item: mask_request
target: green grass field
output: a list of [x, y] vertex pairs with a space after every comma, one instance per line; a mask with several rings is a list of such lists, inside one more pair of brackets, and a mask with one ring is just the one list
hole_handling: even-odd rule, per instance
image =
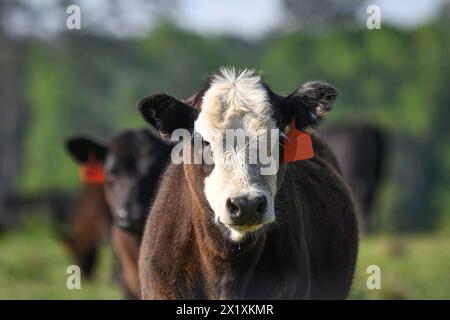
[[[65, 287], [67, 278], [66, 269], [72, 263], [65, 249], [57, 239], [48, 221], [32, 217], [17, 230], [0, 235], [0, 299], [121, 299], [121, 293], [118, 283], [112, 279], [114, 261], [110, 248], [105, 244], [101, 252], [100, 263], [94, 280], [88, 281], [82, 278], [81, 283], [81, 290], [70, 290]], [[361, 242], [357, 269], [351, 298], [356, 299], [450, 299], [450, 239], [443, 235], [392, 236], [380, 235], [365, 239]], [[381, 269], [381, 290], [369, 290], [366, 286], [367, 275], [366, 270], [368, 265], [378, 265]]]
[[94, 281], [85, 281], [81, 276], [81, 290], [69, 290], [66, 286], [66, 281], [69, 276], [66, 272], [67, 267], [73, 264], [67, 250], [57, 238], [48, 221], [32, 217], [17, 230], [0, 235], [0, 299], [121, 299], [119, 284], [112, 280], [114, 262], [111, 249], [106, 245], [102, 248], [99, 261], [99, 267], [96, 272]]

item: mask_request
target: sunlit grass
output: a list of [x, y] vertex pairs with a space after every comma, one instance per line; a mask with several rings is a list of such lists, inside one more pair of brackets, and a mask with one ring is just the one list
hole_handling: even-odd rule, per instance
[[[351, 298], [358, 299], [450, 299], [450, 238], [444, 234], [437, 235], [381, 236], [375, 236], [362, 240], [360, 247], [356, 274]], [[369, 265], [378, 265], [381, 269], [381, 289], [368, 290], [366, 284], [368, 275], [365, 271]]]
[[[102, 248], [99, 264], [94, 280], [88, 281], [82, 277], [81, 290], [70, 290], [66, 288], [67, 266], [73, 264], [68, 253], [52, 230], [50, 222], [44, 219], [31, 218], [18, 229], [0, 235], [0, 299], [121, 299], [121, 292], [118, 283], [113, 280], [113, 256], [110, 248], [106, 243]], [[380, 235], [362, 239], [360, 246], [357, 271], [350, 299], [450, 299], [450, 239], [445, 234], [435, 235], [395, 236]], [[378, 265], [381, 269], [381, 290], [369, 290], [366, 286], [367, 275], [366, 270], [368, 265]]]
[[113, 259], [111, 251], [106, 245], [102, 248], [95, 279], [91, 281], [81, 278], [81, 290], [69, 290], [66, 286], [67, 275], [66, 270], [68, 266], [74, 264], [65, 248], [52, 231], [50, 223], [41, 219], [33, 218], [22, 225], [19, 230], [0, 235], [0, 299], [117, 299], [121, 297], [120, 290], [118, 284], [112, 280], [113, 268]]

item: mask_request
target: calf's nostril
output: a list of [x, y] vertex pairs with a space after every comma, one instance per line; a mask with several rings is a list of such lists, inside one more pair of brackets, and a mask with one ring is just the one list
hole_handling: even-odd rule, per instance
[[239, 205], [235, 203], [233, 198], [229, 198], [227, 201], [226, 206], [227, 204], [227, 208], [231, 215], [236, 216], [239, 214], [240, 210]]

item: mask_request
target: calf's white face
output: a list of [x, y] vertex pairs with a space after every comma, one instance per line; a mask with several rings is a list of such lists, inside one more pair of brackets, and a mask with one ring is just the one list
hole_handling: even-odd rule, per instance
[[143, 117], [160, 131], [163, 136], [171, 135], [177, 129], [194, 130], [210, 145], [214, 166], [210, 174], [204, 178], [204, 194], [215, 215], [215, 222], [225, 225], [233, 241], [240, 241], [248, 234], [275, 220], [274, 199], [277, 189], [277, 172], [279, 161], [279, 127], [284, 130], [292, 122], [298, 130], [306, 130], [315, 126], [331, 109], [337, 95], [337, 90], [329, 84], [318, 81], [303, 84], [287, 96], [276, 95], [263, 83], [261, 77], [253, 71], [246, 70], [237, 72], [232, 69], [222, 68], [208, 84], [208, 89], [199, 91], [193, 98], [183, 102], [165, 94], [159, 94], [143, 98], [139, 104], [139, 109]]
[[276, 124], [272, 116], [273, 110], [267, 91], [262, 84], [260, 77], [253, 72], [245, 70], [238, 74], [231, 69], [223, 69], [213, 79], [209, 88], [204, 94], [199, 115], [194, 128], [210, 145], [214, 164], [214, 169], [204, 182], [206, 198], [214, 212], [216, 222], [221, 223], [227, 227], [233, 241], [241, 241], [245, 235], [275, 220], [274, 203], [277, 181], [277, 174], [261, 174], [262, 165], [259, 161], [253, 162], [249, 161], [249, 153], [257, 154], [260, 150], [254, 150], [263, 146], [270, 148], [265, 154], [273, 158], [272, 163], [278, 163], [278, 144], [270, 140], [271, 129], [277, 130]]

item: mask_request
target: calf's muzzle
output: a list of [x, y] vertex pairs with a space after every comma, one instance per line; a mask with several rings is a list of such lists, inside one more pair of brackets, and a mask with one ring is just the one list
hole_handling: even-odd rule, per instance
[[254, 225], [261, 224], [264, 214], [267, 208], [267, 200], [265, 196], [248, 197], [244, 196], [237, 197], [233, 197], [228, 199], [226, 204], [232, 223], [236, 225]]

